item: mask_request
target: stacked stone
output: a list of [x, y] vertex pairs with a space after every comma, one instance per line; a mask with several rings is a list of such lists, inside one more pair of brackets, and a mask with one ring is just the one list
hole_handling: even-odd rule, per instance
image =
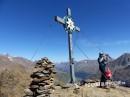
[[53, 86], [54, 76], [56, 73], [55, 69], [54, 68], [54, 64], [46, 58], [43, 58], [37, 62], [35, 66], [35, 70], [36, 69], [31, 76], [32, 80], [31, 85], [30, 83], [30, 88], [27, 90], [26, 90], [25, 94], [26, 92], [26, 96], [23, 97], [50, 97], [50, 95], [52, 91], [54, 88]]

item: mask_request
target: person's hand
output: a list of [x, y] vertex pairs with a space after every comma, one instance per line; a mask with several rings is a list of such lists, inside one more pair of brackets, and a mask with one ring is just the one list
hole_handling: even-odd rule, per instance
[[105, 55], [103, 55], [103, 58], [106, 62], [107, 60], [107, 56]]

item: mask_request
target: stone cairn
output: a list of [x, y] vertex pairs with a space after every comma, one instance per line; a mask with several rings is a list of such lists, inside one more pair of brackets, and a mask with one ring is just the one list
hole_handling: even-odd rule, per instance
[[51, 95], [53, 88], [54, 90], [53, 80], [54, 82], [54, 76], [56, 73], [55, 68], [54, 70], [54, 65], [50, 60], [49, 62], [48, 58], [43, 58], [37, 62], [35, 66], [35, 70], [31, 75], [32, 80], [30, 85], [28, 89], [25, 90], [25, 94], [27, 94], [23, 97], [50, 97], [50, 93]]

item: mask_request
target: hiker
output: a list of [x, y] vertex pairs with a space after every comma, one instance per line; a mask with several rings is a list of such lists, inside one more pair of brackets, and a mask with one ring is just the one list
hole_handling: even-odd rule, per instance
[[[100, 86], [101, 87], [107, 87], [106, 83], [107, 79], [105, 75], [105, 71], [108, 59], [106, 55], [103, 53], [99, 53], [98, 64], [99, 62], [99, 69], [101, 72]], [[103, 84], [105, 85], [102, 85]]]

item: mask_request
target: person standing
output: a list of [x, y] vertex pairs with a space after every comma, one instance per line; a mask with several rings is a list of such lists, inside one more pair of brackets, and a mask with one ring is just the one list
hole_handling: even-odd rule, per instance
[[99, 62], [99, 69], [101, 73], [100, 83], [100, 87], [107, 87], [106, 83], [107, 81], [107, 77], [105, 75], [105, 71], [108, 59], [107, 58], [106, 54], [102, 53], [99, 53], [98, 64]]

